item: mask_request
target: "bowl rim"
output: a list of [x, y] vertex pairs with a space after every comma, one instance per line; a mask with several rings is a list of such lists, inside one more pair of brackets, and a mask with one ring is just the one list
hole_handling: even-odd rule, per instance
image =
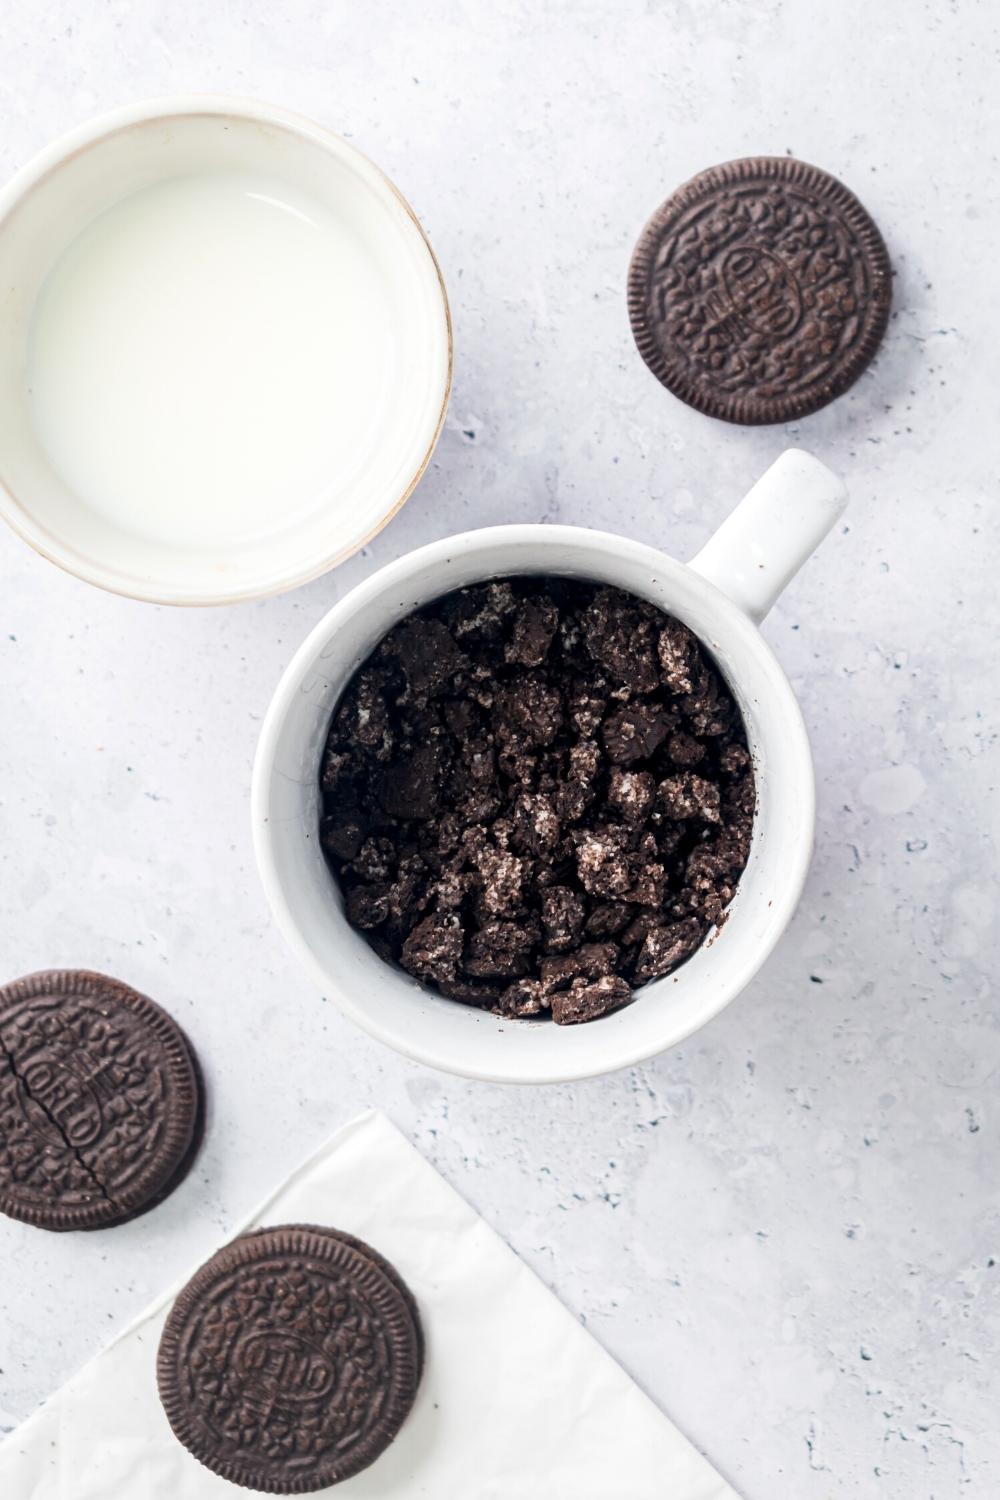
[[[454, 1076], [494, 1083], [555, 1084], [604, 1075], [640, 1064], [681, 1043], [718, 1016], [745, 990], [780, 941], [801, 897], [812, 858], [815, 822], [815, 773], [807, 730], [796, 695], [774, 652], [752, 620], [717, 585], [654, 546], [615, 534], [584, 527], [528, 523], [497, 526], [459, 533], [417, 548], [374, 572], [333, 605], [304, 638], [284, 670], [267, 709], [258, 740], [251, 778], [250, 818], [257, 867], [269, 908], [285, 943], [302, 968], [346, 1016], [374, 1038], [410, 1059]], [[631, 1046], [620, 1043], [611, 1057], [596, 1056], [591, 1064], [567, 1057], [566, 1066], [534, 1068], [457, 1060], [423, 1041], [419, 1026], [407, 1034], [380, 1019], [319, 960], [287, 899], [269, 819], [271, 787], [276, 772], [276, 751], [288, 710], [344, 619], [375, 596], [401, 583], [427, 565], [446, 560], [456, 551], [486, 551], [501, 541], [554, 547], [569, 542], [615, 551], [652, 565], [658, 574], [681, 575], [709, 598], [715, 615], [753, 651], [762, 678], [776, 696], [783, 732], [793, 746], [798, 769], [797, 822], [801, 833], [795, 844], [795, 857], [771, 901], [773, 923], [767, 936], [745, 957], [739, 976], [707, 1014], [685, 1026], [663, 1027], [663, 1038], [654, 1044], [635, 1038]]]
[[44, 145], [0, 187], [0, 233], [9, 214], [39, 184], [69, 160], [100, 141], [141, 124], [185, 116], [224, 116], [280, 127], [332, 153], [357, 172], [380, 197], [401, 207], [429, 257], [444, 324], [446, 360], [439, 407], [429, 441], [401, 492], [362, 538], [326, 553], [322, 559], [285, 574], [275, 582], [226, 590], [178, 595], [173, 588], [124, 576], [64, 547], [58, 536], [39, 522], [0, 476], [0, 516], [36, 553], [70, 575], [113, 594], [143, 602], [180, 607], [208, 607], [247, 602], [272, 597], [310, 583], [363, 549], [400, 512], [426, 471], [442, 432], [451, 394], [454, 372], [453, 322], [447, 290], [439, 260], [411, 204], [383, 169], [350, 140], [307, 116], [283, 106], [240, 95], [208, 92], [140, 98], [89, 118]]

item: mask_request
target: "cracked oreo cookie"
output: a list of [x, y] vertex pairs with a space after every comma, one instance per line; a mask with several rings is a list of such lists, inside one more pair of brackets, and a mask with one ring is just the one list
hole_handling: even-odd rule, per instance
[[184, 1033], [158, 1005], [126, 985], [97, 973], [65, 970], [33, 974], [0, 988], [0, 1213], [49, 1230], [97, 1229], [123, 1223], [160, 1203], [184, 1179], [200, 1143], [204, 1114], [199, 1068]]
[[738, 160], [708, 169], [679, 188], [652, 216], [638, 241], [628, 275], [628, 305], [634, 337], [643, 359], [661, 382], [687, 404], [711, 416], [740, 424], [785, 423], [816, 411], [846, 391], [871, 361], [885, 331], [891, 303], [891, 265], [881, 234], [862, 204], [842, 183], [822, 170], [794, 159], [765, 157]]
[[371, 1464], [393, 1441], [413, 1405], [421, 1373], [423, 1345], [415, 1302], [396, 1270], [368, 1245], [338, 1231], [291, 1224], [247, 1233], [220, 1251], [201, 1268], [177, 1297], [161, 1336], [156, 1370], [160, 1397], [175, 1436], [203, 1465], [236, 1485], [270, 1493], [298, 1494], [316, 1491], [349, 1478]]

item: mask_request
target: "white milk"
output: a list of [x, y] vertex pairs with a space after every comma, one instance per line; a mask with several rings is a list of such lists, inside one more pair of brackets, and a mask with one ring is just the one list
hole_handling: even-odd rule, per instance
[[337, 494], [371, 442], [392, 377], [387, 308], [360, 242], [329, 208], [265, 177], [234, 171], [179, 178], [134, 194], [95, 220], [62, 255], [43, 287], [29, 339], [28, 382], [35, 431], [54, 469], [78, 496], [112, 522], [156, 541], [190, 548], [264, 536], [322, 505], [337, 505]]

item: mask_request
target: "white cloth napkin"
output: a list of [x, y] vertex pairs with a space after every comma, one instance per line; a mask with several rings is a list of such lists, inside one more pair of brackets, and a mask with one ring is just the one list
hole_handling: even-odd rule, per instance
[[[289, 1222], [328, 1224], [365, 1238], [396, 1265], [416, 1296], [426, 1336], [427, 1359], [415, 1406], [395, 1442], [367, 1471], [323, 1493], [344, 1500], [708, 1500], [737, 1500], [734, 1492], [529, 1270], [382, 1115], [369, 1112], [343, 1127], [240, 1227]], [[156, 1394], [156, 1345], [177, 1286], [163, 1296], [0, 1445], [0, 1495], [5, 1500], [218, 1500], [246, 1494], [203, 1468], [173, 1437]]]

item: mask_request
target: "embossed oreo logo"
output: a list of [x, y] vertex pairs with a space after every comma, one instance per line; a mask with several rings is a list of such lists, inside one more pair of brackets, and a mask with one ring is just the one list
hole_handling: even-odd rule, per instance
[[772, 341], [785, 338], [794, 332], [802, 318], [803, 298], [797, 280], [788, 266], [775, 255], [752, 245], [739, 245], [728, 250], [716, 265], [714, 285], [705, 302], [709, 330], [715, 345], [723, 347], [738, 345], [753, 332]]
[[18, 1091], [19, 1102], [25, 1119], [35, 1134], [55, 1143], [66, 1143], [75, 1151], [90, 1146], [100, 1137], [103, 1129], [103, 1118], [99, 1100], [93, 1087], [64, 1062], [39, 1056], [24, 1068]]
[[803, 299], [798, 283], [792, 271], [782, 260], [766, 251], [750, 245], [740, 245], [729, 250], [723, 258], [719, 271], [720, 280], [734, 314], [752, 330], [773, 337], [786, 337], [794, 331], [802, 316]]
[[249, 1333], [238, 1343], [234, 1354], [234, 1363], [242, 1379], [245, 1395], [266, 1404], [294, 1405], [306, 1403], [327, 1395], [334, 1385], [335, 1370], [331, 1361], [323, 1352], [293, 1333], [277, 1330], [265, 1330]]

